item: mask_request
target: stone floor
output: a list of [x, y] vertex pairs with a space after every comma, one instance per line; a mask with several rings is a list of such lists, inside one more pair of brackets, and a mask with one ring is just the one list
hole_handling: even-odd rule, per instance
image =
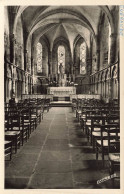
[[109, 172], [107, 162], [106, 163], [106, 167], [102, 169], [101, 160], [96, 165], [95, 154], [92, 149], [76, 118], [70, 107], [55, 107], [50, 109], [48, 113], [45, 112], [43, 120], [37, 128], [31, 135], [30, 139], [19, 149], [17, 154], [13, 155], [11, 162], [5, 162], [5, 188], [8, 189], [92, 189], [115, 188], [119, 188], [119, 181], [114, 179], [114, 185], [112, 179], [99, 184], [97, 184], [97, 181], [109, 175]]

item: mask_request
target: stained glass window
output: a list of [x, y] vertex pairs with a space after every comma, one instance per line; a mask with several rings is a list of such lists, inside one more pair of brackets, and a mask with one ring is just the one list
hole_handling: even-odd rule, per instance
[[80, 46], [80, 74], [84, 74], [82, 75], [86, 74], [86, 44], [84, 41]]
[[42, 47], [41, 43], [37, 43], [37, 72], [40, 73], [42, 72]]
[[59, 46], [58, 49], [58, 73], [60, 74], [64, 74], [65, 72], [65, 50], [64, 46]]

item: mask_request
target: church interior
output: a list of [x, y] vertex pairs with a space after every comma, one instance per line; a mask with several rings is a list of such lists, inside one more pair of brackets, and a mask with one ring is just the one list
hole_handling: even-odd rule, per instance
[[5, 177], [4, 185], [5, 189], [120, 189], [120, 94], [119, 31], [119, 6], [81, 6], [5, 6], [4, 9], [4, 133]]

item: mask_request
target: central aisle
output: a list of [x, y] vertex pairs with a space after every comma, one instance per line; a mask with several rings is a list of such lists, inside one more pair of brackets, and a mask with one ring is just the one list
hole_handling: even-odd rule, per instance
[[93, 189], [91, 188], [112, 187], [109, 181], [99, 185], [96, 184], [98, 180], [108, 175], [108, 171], [97, 171], [96, 165], [95, 154], [90, 146], [78, 123], [74, 113], [73, 114], [71, 108], [60, 107], [54, 108], [51, 108], [49, 112], [45, 112], [44, 117], [41, 123], [33, 133], [27, 143], [20, 149], [16, 155], [13, 155], [12, 162], [6, 163], [5, 180], [5, 184], [6, 188], [12, 188], [19, 189], [23, 188], [32, 189], [57, 189], [86, 188]]
[[[73, 177], [71, 165], [71, 158], [69, 146], [69, 132], [67, 120], [67, 113], [68, 115], [70, 109], [66, 108], [52, 108], [48, 114], [46, 114], [44, 119], [40, 126], [39, 125], [38, 130], [42, 137], [44, 136], [44, 140], [34, 168], [33, 170], [35, 173], [31, 175], [31, 176], [28, 183], [28, 188], [73, 188]], [[39, 134], [36, 135], [39, 137]]]

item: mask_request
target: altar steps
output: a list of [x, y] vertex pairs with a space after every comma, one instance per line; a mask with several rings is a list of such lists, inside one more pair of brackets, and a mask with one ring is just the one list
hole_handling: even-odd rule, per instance
[[50, 104], [51, 107], [71, 107], [72, 106], [72, 102], [70, 101], [52, 101]]

